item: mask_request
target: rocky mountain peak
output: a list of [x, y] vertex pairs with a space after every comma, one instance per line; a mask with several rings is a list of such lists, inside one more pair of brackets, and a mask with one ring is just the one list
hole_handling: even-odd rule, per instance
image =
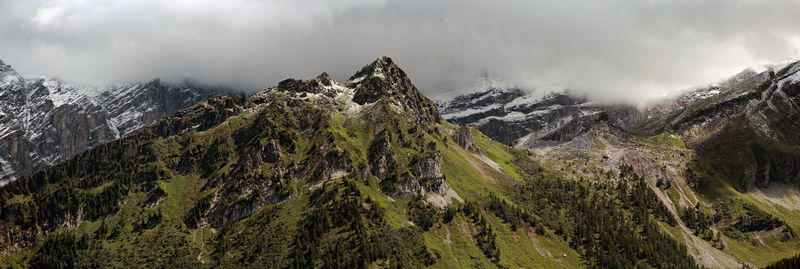
[[322, 85], [327, 86], [331, 86], [333, 81], [333, 79], [325, 72], [322, 73], [316, 77], [316, 80], [320, 82]]
[[[11, 103], [18, 103], [23, 101], [25, 97], [25, 94], [23, 82], [23, 78], [10, 66], [0, 61], [0, 91], [0, 103], [10, 102]], [[0, 110], [8, 110], [7, 106], [0, 108]]]
[[161, 84], [160, 79], [156, 78], [151, 80], [145, 84], [145, 87], [157, 87], [161, 86]]
[[800, 61], [788, 65], [782, 69], [781, 69], [776, 72], [776, 76], [782, 81], [786, 81], [779, 86], [783, 86], [787, 82], [800, 82]]
[[332, 98], [338, 95], [347, 96], [346, 101], [361, 105], [376, 103], [380, 100], [385, 100], [388, 105], [416, 116], [418, 120], [430, 123], [441, 123], [441, 117], [435, 104], [421, 93], [408, 78], [403, 70], [396, 65], [391, 58], [385, 56], [377, 59], [357, 72], [344, 84], [336, 82], [326, 73], [322, 73], [313, 79], [302, 80], [298, 79], [287, 79], [279, 82], [277, 86], [270, 88], [270, 91], [282, 91], [298, 93], [302, 98], [309, 94], [319, 94]]
[[318, 83], [314, 80], [301, 80], [295, 79], [289, 78], [291, 79], [286, 79], [280, 82], [277, 87], [280, 90], [296, 92], [318, 93], [320, 89]]
[[324, 92], [325, 89], [330, 87], [338, 83], [330, 77], [327, 73], [323, 72], [314, 79], [309, 79], [305, 80], [289, 78], [282, 81], [275, 87], [273, 89], [284, 91], [294, 92], [299, 93], [311, 93], [315, 94]]
[[353, 101], [360, 104], [368, 103], [372, 103], [385, 96], [393, 96], [408, 93], [409, 87], [416, 89], [407, 77], [404, 71], [397, 66], [389, 57], [384, 56], [365, 66], [351, 77], [347, 82], [348, 87], [356, 89], [356, 95]]
[[441, 117], [435, 104], [421, 93], [413, 84], [402, 69], [397, 66], [391, 58], [384, 56], [377, 59], [357, 72], [347, 81], [346, 87], [354, 89], [354, 96], [352, 101], [361, 105], [369, 103], [373, 103], [383, 99], [408, 111], [413, 111], [420, 121], [436, 123], [441, 122]]
[[375, 77], [390, 81], [406, 80], [408, 79], [404, 71], [397, 66], [389, 56], [382, 56], [371, 63], [365, 66], [348, 80], [349, 83], [358, 83], [370, 78]]
[[6, 64], [1, 60], [0, 61], [0, 74], [4, 74], [8, 72], [12, 72], [16, 74], [16, 72], [11, 66]]

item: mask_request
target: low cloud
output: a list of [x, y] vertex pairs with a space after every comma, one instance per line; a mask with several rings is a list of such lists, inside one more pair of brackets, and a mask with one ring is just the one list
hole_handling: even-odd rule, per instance
[[83, 82], [98, 83], [148, 80], [156, 77], [176, 81], [188, 78], [207, 83], [230, 85], [250, 90], [266, 88], [287, 77], [309, 78], [325, 71], [340, 80], [346, 79], [363, 65], [382, 55], [390, 55], [426, 94], [433, 96], [454, 95], [473, 88], [480, 75], [489, 72], [509, 83], [533, 90], [564, 88], [599, 100], [639, 103], [691, 87], [710, 83], [745, 69], [783, 60], [800, 54], [800, 1], [654, 1], [625, 0], [609, 1], [407, 1], [263, 1], [247, 0], [213, 1], [207, 0], [35, 1], [0, 1], [0, 58], [25, 75], [54, 75]]

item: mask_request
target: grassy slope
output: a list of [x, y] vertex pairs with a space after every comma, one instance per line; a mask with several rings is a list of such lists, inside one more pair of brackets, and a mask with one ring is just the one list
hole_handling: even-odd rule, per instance
[[[427, 134], [425, 139], [436, 143], [443, 156], [442, 169], [448, 184], [463, 198], [470, 201], [484, 201], [490, 192], [502, 198], [510, 191], [511, 186], [502, 182], [501, 178], [522, 181], [517, 168], [510, 164], [514, 156], [512, 151], [519, 151], [490, 139], [476, 130], [472, 130], [476, 142], [488, 158], [500, 165], [500, 171], [496, 170], [452, 142], [447, 144]], [[559, 237], [549, 234], [545, 236], [529, 236], [523, 229], [513, 232], [499, 219], [490, 214], [485, 214], [498, 236], [501, 255], [501, 264], [512, 267], [539, 268], [570, 268], [583, 267], [579, 255], [573, 250]], [[444, 268], [482, 266], [493, 266], [491, 262], [484, 256], [468, 234], [472, 225], [467, 217], [459, 216], [450, 223], [438, 225], [425, 234], [425, 242], [435, 256], [441, 257], [433, 267]], [[363, 192], [387, 209], [388, 222], [396, 226], [408, 225], [408, 218], [404, 215], [403, 208], [404, 199], [392, 199], [381, 193], [374, 180], [366, 184], [359, 184]], [[368, 136], [362, 132], [369, 132], [369, 129], [346, 117], [335, 117], [337, 123], [349, 123], [349, 133], [355, 132], [355, 137], [346, 136], [345, 140], [354, 148], [365, 150]], [[446, 123], [440, 126], [444, 130], [454, 130], [453, 126]], [[335, 128], [340, 134], [344, 134], [344, 128]], [[560, 257], [566, 253], [567, 258]]]
[[[255, 231], [286, 236], [280, 245], [258, 246], [286, 250], [299, 221], [307, 210], [309, 190], [300, 181], [292, 185], [298, 189], [294, 197], [274, 205], [268, 205], [252, 216], [229, 225], [220, 230], [205, 226], [195, 229], [188, 228], [181, 219], [199, 199], [213, 193], [215, 189], [200, 191], [206, 179], [194, 174], [181, 174], [168, 168], [164, 162], [177, 162], [174, 156], [179, 156], [185, 148], [173, 137], [155, 140], [154, 147], [158, 160], [153, 164], [167, 176], [154, 183], [168, 194], [166, 199], [155, 208], [146, 208], [142, 205], [148, 194], [131, 190], [118, 213], [101, 220], [83, 222], [72, 230], [92, 237], [104, 222], [105, 229], [120, 231], [118, 236], [99, 239], [100, 245], [83, 258], [106, 257], [93, 262], [110, 267], [126, 267], [138, 264], [167, 264], [179, 259], [190, 262], [200, 261], [208, 265], [221, 258], [226, 261], [240, 261], [248, 255], [242, 249], [233, 247], [220, 254], [226, 243], [215, 241], [219, 234], [225, 234], [230, 243], [247, 242], [240, 234]], [[520, 152], [490, 140], [475, 130], [475, 139], [488, 158], [497, 163], [502, 169], [496, 170], [452, 142], [446, 144], [442, 139], [425, 133], [425, 142], [435, 142], [443, 157], [442, 169], [448, 184], [463, 198], [470, 201], [485, 201], [489, 192], [503, 198], [510, 189], [509, 181], [521, 181], [520, 171], [509, 162]], [[509, 226], [490, 213], [483, 214], [497, 235], [501, 256], [500, 263], [509, 267], [546, 268], [583, 267], [579, 255], [556, 235], [534, 235], [527, 229], [510, 230]], [[426, 247], [439, 259], [433, 266], [442, 268], [473, 266], [493, 267], [493, 263], [487, 259], [471, 237], [469, 218], [460, 215], [450, 223], [437, 225], [424, 234]], [[366, 160], [367, 146], [375, 129], [352, 116], [338, 114], [331, 117], [329, 130], [336, 138], [337, 147], [357, 153], [357, 162]], [[374, 177], [367, 182], [359, 182], [358, 186], [364, 196], [369, 197], [386, 211], [385, 218], [388, 224], [396, 228], [412, 225], [407, 216], [406, 199], [393, 199], [381, 192]], [[195, 144], [209, 145], [217, 139], [230, 136], [237, 129], [249, 125], [250, 115], [239, 115], [207, 131], [185, 133], [184, 137], [192, 137]], [[162, 220], [155, 228], [136, 231], [134, 225], [147, 216], [161, 212]], [[34, 252], [23, 251], [2, 258], [0, 265], [23, 264]], [[235, 161], [235, 156], [231, 156], [217, 173], [225, 173]], [[280, 260], [290, 254], [286, 253], [275, 253], [275, 260]], [[95, 193], [108, 186], [110, 181], [90, 191]], [[441, 130], [453, 130], [453, 126], [446, 123], [440, 126]], [[401, 153], [415, 152], [415, 149], [400, 148]], [[299, 159], [305, 150], [298, 150], [295, 159]], [[235, 145], [227, 143], [228, 150], [235, 151]], [[326, 235], [327, 240], [335, 240], [335, 234]], [[411, 126], [399, 126], [405, 132]], [[27, 197], [15, 197], [21, 201]]]
[[[689, 165], [699, 176], [706, 186], [691, 191], [704, 203], [711, 204], [722, 201], [737, 200], [749, 203], [787, 223], [796, 232], [800, 221], [800, 211], [788, 209], [779, 203], [775, 203], [752, 193], [742, 193], [737, 189], [742, 189], [741, 179], [744, 168], [755, 162], [753, 147], [765, 150], [796, 154], [798, 148], [790, 141], [774, 141], [760, 137], [748, 124], [744, 118], [733, 119], [730, 126], [704, 143], [703, 149]], [[636, 132], [655, 136], [644, 139], [645, 143], [672, 145], [685, 148], [684, 142], [672, 141], [664, 131], [674, 128], [682, 121], [696, 117], [709, 108], [747, 94], [770, 82], [770, 75], [764, 72], [733, 87], [717, 96], [700, 101], [661, 117], [655, 117], [631, 128]], [[773, 236], [764, 240], [764, 244], [745, 241], [738, 241], [723, 235], [724, 240], [728, 247], [724, 251], [737, 259], [759, 266], [764, 266], [778, 260], [797, 254], [800, 247], [800, 241], [796, 238], [787, 242], [782, 242]], [[692, 135], [698, 135], [702, 128], [695, 128], [687, 131]], [[796, 197], [771, 197], [775, 199], [787, 201]], [[669, 193], [670, 198], [674, 197], [676, 193]], [[785, 186], [793, 189], [798, 186]]]
[[[710, 205], [715, 203], [733, 200], [739, 200], [753, 205], [787, 223], [796, 232], [800, 226], [800, 212], [788, 209], [781, 205], [748, 193], [742, 193], [733, 186], [740, 183], [741, 169], [753, 161], [753, 155], [750, 146], [757, 141], [754, 134], [745, 129], [737, 132], [747, 134], [743, 136], [735, 136], [732, 131], [717, 138], [724, 141], [731, 140], [738, 141], [717, 146], [705, 151], [690, 164], [705, 183], [705, 187], [695, 190], [690, 190], [703, 202]], [[781, 259], [797, 254], [800, 247], [800, 239], [796, 238], [787, 242], [782, 242], [778, 236], [769, 237], [760, 242], [736, 240], [723, 235], [723, 239], [727, 247], [723, 251], [741, 261], [747, 262], [757, 266], [765, 266]], [[664, 134], [643, 139], [654, 145], [670, 145], [685, 149], [684, 143], [665, 138], [674, 136]], [[671, 199], [678, 194], [671, 189], [667, 191]]]

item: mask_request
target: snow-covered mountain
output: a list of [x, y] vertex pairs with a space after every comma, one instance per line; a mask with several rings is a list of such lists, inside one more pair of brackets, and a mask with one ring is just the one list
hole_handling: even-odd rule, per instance
[[178, 111], [208, 98], [220, 90], [188, 85], [180, 86], [166, 85], [157, 80], [144, 83], [137, 83], [104, 87], [99, 88], [71, 83], [58, 78], [45, 76], [33, 78], [24, 78], [8, 65], [0, 61], [0, 185], [5, 185], [20, 175], [24, 175], [59, 162], [99, 144], [123, 137]]
[[[474, 126], [490, 137], [506, 144], [522, 147], [533, 147], [568, 141], [584, 132], [598, 122], [609, 120], [609, 113], [605, 107], [562, 92], [555, 92], [540, 96], [536, 96], [517, 88], [504, 89], [500, 88], [489, 88], [487, 90], [457, 97], [448, 103], [440, 103], [440, 109], [445, 119], [456, 124]], [[636, 110], [632, 108], [628, 111], [632, 113]]]
[[552, 145], [569, 141], [600, 123], [607, 123], [619, 127], [624, 127], [632, 123], [680, 109], [692, 103], [717, 95], [733, 85], [756, 75], [754, 71], [748, 69], [730, 78], [704, 87], [685, 92], [680, 95], [655, 102], [643, 108], [627, 105], [602, 104], [589, 101], [585, 98], [558, 91], [546, 94], [530, 93], [514, 87], [506, 88], [490, 86], [484, 90], [456, 97], [451, 100], [437, 102], [444, 118], [454, 124], [474, 126], [490, 137], [505, 144], [528, 148]]

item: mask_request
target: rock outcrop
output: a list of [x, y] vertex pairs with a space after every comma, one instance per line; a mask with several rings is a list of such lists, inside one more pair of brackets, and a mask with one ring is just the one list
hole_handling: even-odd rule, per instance
[[411, 170], [401, 175], [400, 180], [391, 194], [395, 198], [409, 198], [417, 196], [423, 196], [427, 193], [431, 193], [439, 195], [445, 195], [449, 188], [445, 181], [445, 176], [441, 170], [442, 158], [440, 152], [436, 152], [432, 154], [425, 154], [412, 161]]
[[470, 127], [465, 126], [461, 126], [455, 130], [452, 135], [453, 141], [460, 146], [469, 152], [478, 153], [480, 152], [480, 149], [474, 141]]

